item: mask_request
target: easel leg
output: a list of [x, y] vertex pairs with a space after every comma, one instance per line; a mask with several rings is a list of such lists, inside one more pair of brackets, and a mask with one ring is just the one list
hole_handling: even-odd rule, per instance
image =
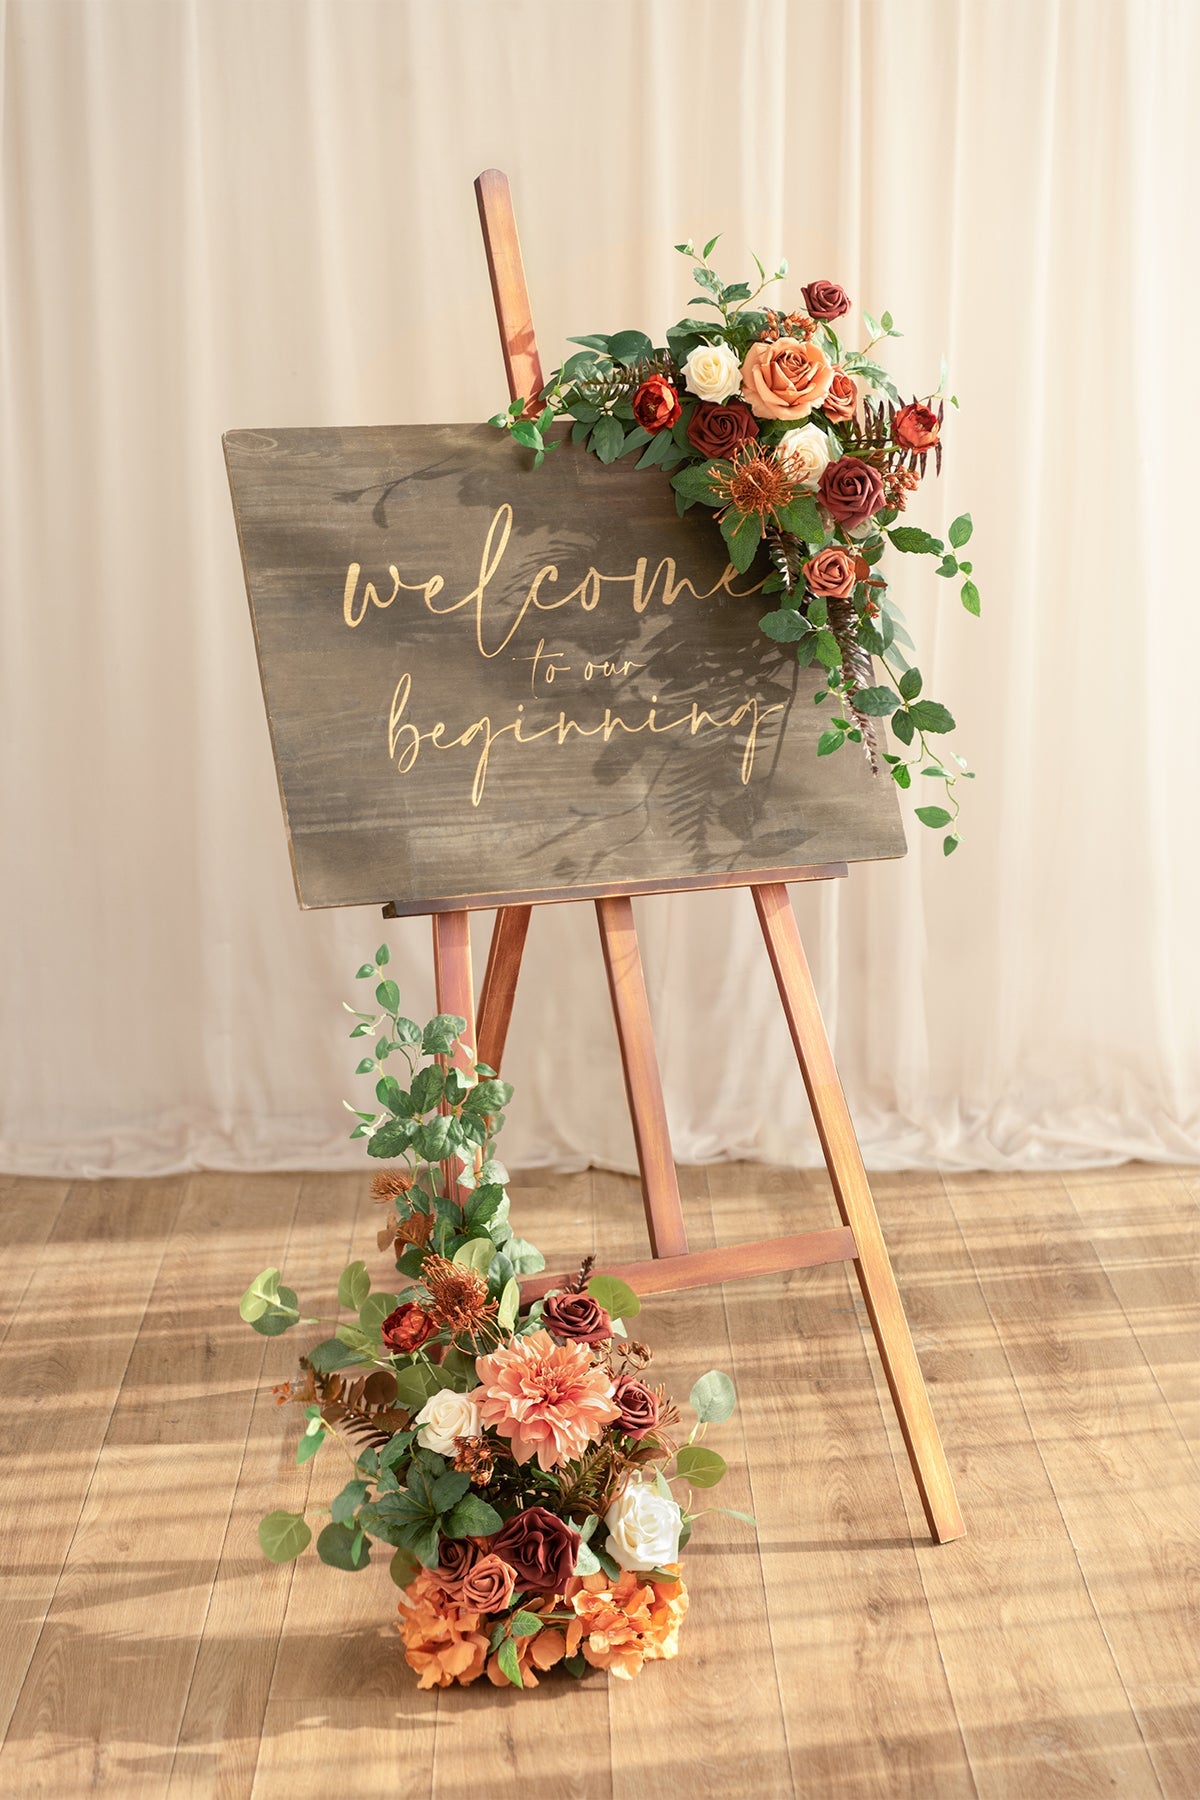
[[620, 896], [596, 900], [596, 909], [638, 1159], [651, 1249], [656, 1258], [686, 1254], [688, 1247], [654, 1044], [645, 985], [630, 897]]
[[528, 905], [504, 907], [497, 912], [481, 992], [478, 1016], [478, 1059], [498, 1072], [501, 1065], [532, 908]]
[[753, 888], [756, 908], [807, 1090], [840, 1215], [853, 1231], [857, 1248], [855, 1268], [928, 1523], [935, 1541], [944, 1542], [966, 1535], [955, 1492], [881, 1231], [859, 1148], [822, 1019], [786, 885], [770, 884]]
[[[475, 1049], [475, 1014], [468, 912], [464, 910], [432, 914], [436, 1003], [439, 1012], [452, 1014], [466, 1019], [465, 1042]], [[453, 1157], [442, 1164], [447, 1193], [461, 1199], [457, 1182], [458, 1164]], [[459, 1050], [454, 1060], [464, 1067], [469, 1067], [469, 1059]]]

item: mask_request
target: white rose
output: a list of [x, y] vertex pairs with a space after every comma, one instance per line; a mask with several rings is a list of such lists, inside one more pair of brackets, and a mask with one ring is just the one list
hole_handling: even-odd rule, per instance
[[776, 456], [783, 464], [788, 474], [803, 490], [816, 492], [820, 478], [831, 457], [827, 436], [815, 425], [810, 423], [800, 428], [791, 430], [784, 434], [776, 447]]
[[715, 403], [721, 402], [740, 390], [742, 380], [740, 363], [727, 345], [699, 345], [688, 356], [683, 366], [686, 387], [700, 399]]
[[455, 1454], [455, 1438], [479, 1436], [481, 1426], [481, 1405], [473, 1396], [443, 1388], [428, 1399], [416, 1416], [418, 1442], [428, 1450], [446, 1456]]
[[682, 1523], [681, 1509], [674, 1500], [661, 1494], [654, 1485], [634, 1479], [604, 1515], [609, 1531], [606, 1550], [623, 1569], [645, 1571], [677, 1561]]

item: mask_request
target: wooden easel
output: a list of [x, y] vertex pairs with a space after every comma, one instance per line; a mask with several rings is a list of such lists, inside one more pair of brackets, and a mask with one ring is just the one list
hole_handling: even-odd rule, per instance
[[[616, 890], [595, 902], [640, 1171], [652, 1260], [606, 1267], [642, 1293], [666, 1292], [833, 1262], [853, 1261], [932, 1537], [939, 1543], [962, 1537], [965, 1529], [883, 1237], [785, 884], [759, 884], [734, 878], [711, 884], [750, 887], [828, 1169], [842, 1226], [717, 1250], [689, 1251], [664, 1105], [630, 893]], [[438, 1010], [463, 1016], [480, 1060], [500, 1069], [531, 910], [530, 904], [504, 906], [497, 913], [476, 1022], [467, 909], [432, 915]], [[538, 394], [543, 382], [508, 182], [501, 172], [489, 169], [475, 184], [511, 397]], [[527, 1300], [562, 1282], [564, 1276], [543, 1275], [521, 1284]], [[803, 871], [805, 880], [846, 875], [845, 865]]]

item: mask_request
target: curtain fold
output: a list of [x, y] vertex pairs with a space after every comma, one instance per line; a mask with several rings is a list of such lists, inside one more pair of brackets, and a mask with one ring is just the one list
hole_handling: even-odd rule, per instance
[[[1200, 1154], [1200, 838], [1187, 661], [1195, 454], [1191, 441], [1200, 8], [1176, 0], [441, 0], [0, 0], [2, 187], [0, 578], [3, 582], [0, 1167], [43, 1174], [358, 1165], [339, 1101], [356, 1090], [342, 1012], [357, 964], [387, 937], [409, 1011], [433, 1009], [429, 925], [363, 910], [301, 915], [294, 898], [219, 441], [228, 427], [484, 419], [506, 392], [470, 182], [489, 164], [510, 173], [545, 366], [558, 362], [568, 334], [632, 325], [657, 334], [687, 306], [686, 270], [671, 244], [723, 231], [719, 267], [790, 258], [791, 283], [828, 275], [906, 334], [889, 348], [901, 390], [928, 391], [945, 351], [963, 411], [949, 416], [945, 473], [919, 495], [913, 517], [935, 531], [969, 507], [984, 616], [976, 623], [925, 567], [896, 574], [930, 689], [951, 704], [972, 767], [961, 850], [949, 861], [914, 822], [908, 858], [793, 897], [867, 1159], [873, 1166], [1034, 1167]], [[637, 906], [672, 1130], [680, 1160], [818, 1155], [748, 894], [646, 899]], [[634, 1164], [592, 908], [537, 908], [504, 1071], [518, 1087], [503, 1146], [509, 1164]]]

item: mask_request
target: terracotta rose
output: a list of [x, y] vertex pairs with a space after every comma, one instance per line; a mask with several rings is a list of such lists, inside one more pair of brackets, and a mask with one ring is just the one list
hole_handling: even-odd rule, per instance
[[616, 1428], [633, 1438], [641, 1438], [658, 1425], [659, 1403], [657, 1396], [643, 1382], [630, 1375], [621, 1375], [614, 1385], [613, 1400], [620, 1413]]
[[563, 1292], [547, 1296], [543, 1306], [543, 1323], [556, 1337], [591, 1344], [608, 1341], [613, 1337], [612, 1321], [608, 1313], [591, 1295], [584, 1293]]
[[841, 368], [835, 368], [828, 394], [822, 404], [822, 411], [829, 420], [839, 422], [849, 420], [854, 416], [858, 399], [858, 390], [853, 378]]
[[516, 1572], [512, 1566], [494, 1553], [487, 1553], [476, 1562], [462, 1582], [459, 1603], [464, 1610], [484, 1614], [493, 1614], [504, 1610], [511, 1599], [516, 1581]]
[[797, 420], [805, 417], [825, 400], [831, 386], [833, 371], [825, 352], [814, 342], [782, 337], [772, 343], [756, 342], [749, 347], [742, 365], [743, 396], [757, 417], [772, 420]]
[[858, 558], [851, 552], [841, 547], [831, 545], [820, 551], [802, 566], [808, 588], [812, 593], [830, 597], [845, 598], [851, 595], [858, 579], [857, 570]]

